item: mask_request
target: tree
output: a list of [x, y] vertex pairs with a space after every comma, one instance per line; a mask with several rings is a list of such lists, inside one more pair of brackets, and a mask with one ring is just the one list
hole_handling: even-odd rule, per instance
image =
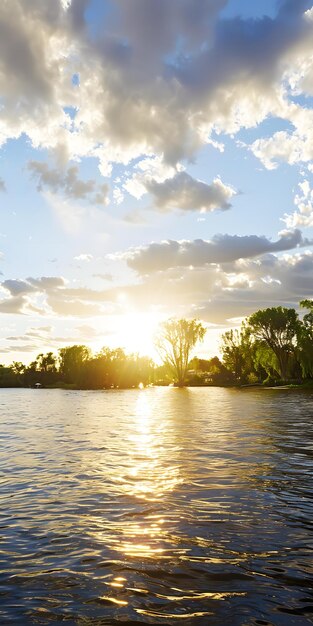
[[254, 349], [254, 366], [257, 372], [263, 374], [263, 380], [266, 372], [267, 376], [264, 381], [267, 384], [274, 382], [278, 378], [280, 374], [278, 360], [275, 354], [271, 348], [264, 342], [259, 341], [255, 342]]
[[252, 353], [250, 338], [244, 325], [241, 330], [236, 329], [232, 329], [224, 333], [222, 336], [221, 350], [225, 367], [231, 372], [236, 382], [241, 383], [247, 380], [248, 375], [253, 370]]
[[301, 307], [309, 309], [309, 313], [305, 314], [301, 323], [298, 336], [298, 357], [302, 372], [302, 376], [305, 378], [313, 378], [313, 300], [304, 300], [299, 303]]
[[198, 320], [174, 319], [170, 319], [161, 325], [160, 331], [156, 341], [156, 347], [163, 362], [171, 371], [179, 387], [184, 387], [186, 380], [190, 354], [198, 341], [202, 341], [206, 332], [205, 328]]
[[296, 340], [299, 330], [299, 322], [297, 314], [295, 310], [291, 308], [285, 308], [279, 306], [260, 310], [251, 315], [248, 319], [248, 330], [256, 342], [257, 341], [264, 342], [272, 351], [277, 358], [278, 370], [281, 380], [288, 380], [289, 366], [294, 356]]
[[56, 371], [56, 369], [57, 361], [55, 356], [51, 351], [46, 354], [42, 354], [42, 353], [38, 355], [36, 360], [37, 362], [39, 371], [46, 373], [50, 372], [51, 373], [57, 372]]
[[60, 373], [66, 383], [75, 384], [77, 385], [80, 381], [81, 376], [84, 363], [86, 362], [90, 355], [90, 349], [83, 345], [74, 345], [72, 346], [66, 347], [59, 349], [60, 361]]

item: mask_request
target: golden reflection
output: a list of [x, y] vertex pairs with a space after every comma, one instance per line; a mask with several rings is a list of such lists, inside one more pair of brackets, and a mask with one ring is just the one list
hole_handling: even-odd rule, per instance
[[126, 601], [117, 599], [110, 596], [100, 596], [99, 600], [115, 604], [119, 606], [124, 606], [128, 605], [128, 602]]
[[191, 613], [179, 614], [173, 613], [175, 614], [168, 614], [170, 613], [165, 614], [160, 612], [141, 609], [134, 609], [139, 615], [146, 615], [150, 617], [163, 618], [176, 620], [181, 619], [190, 619], [198, 617], [213, 615], [213, 613], [208, 611], [195, 612]]
[[[157, 393], [153, 397], [143, 389], [138, 395], [136, 402], [134, 418], [128, 437], [128, 444], [125, 473], [120, 477], [120, 488], [127, 496], [143, 502], [161, 502], [168, 493], [173, 491], [183, 482], [180, 473], [180, 464], [176, 463], [179, 456], [180, 448], [176, 445], [175, 434], [171, 429], [171, 422], [160, 413], [159, 398]], [[172, 540], [166, 526], [166, 520], [163, 514], [155, 512], [141, 516], [137, 516], [133, 519], [124, 520], [119, 529], [119, 539], [116, 548], [129, 558], [150, 559], [163, 560], [172, 558], [173, 552]]]
[[166, 492], [173, 491], [182, 480], [179, 474], [179, 466], [168, 463], [167, 443], [168, 435], [166, 421], [159, 418], [151, 401], [151, 396], [143, 392], [138, 395], [135, 418], [134, 429], [129, 438], [129, 467], [128, 474], [123, 477], [124, 487], [128, 494], [135, 497], [153, 502], [162, 498]]

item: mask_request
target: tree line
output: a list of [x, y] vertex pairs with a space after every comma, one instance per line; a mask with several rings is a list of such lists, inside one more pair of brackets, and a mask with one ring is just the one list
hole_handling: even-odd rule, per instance
[[135, 354], [127, 355], [122, 348], [112, 349], [105, 347], [95, 355], [84, 345], [75, 345], [61, 348], [56, 355], [51, 352], [39, 354], [35, 360], [27, 366], [20, 362], [14, 362], [8, 367], [0, 365], [0, 387], [31, 387], [35, 386], [89, 389], [129, 388], [152, 384], [200, 385], [228, 385], [273, 384], [292, 381], [296, 383], [313, 380], [313, 300], [305, 300], [299, 303], [305, 312], [301, 320], [294, 308], [275, 307], [259, 310], [245, 320], [240, 329], [230, 329], [221, 336], [221, 358], [201, 359], [197, 357], [191, 358], [192, 352], [198, 342], [204, 339], [206, 329], [199, 320], [171, 319], [161, 324], [155, 344], [163, 365], [156, 365], [151, 358]]
[[59, 349], [57, 356], [51, 352], [40, 354], [27, 366], [20, 362], [13, 362], [10, 367], [0, 366], [0, 387], [32, 387], [39, 385], [46, 387], [56, 387], [86, 389], [121, 388], [129, 388], [136, 387], [141, 383], [146, 386], [151, 383], [154, 370], [154, 362], [149, 358], [136, 355], [127, 355], [122, 348], [112, 349], [105, 347], [98, 353], [94, 355], [86, 345], [73, 345]]
[[260, 310], [252, 314], [242, 325], [241, 329], [227, 331], [222, 337], [222, 343], [221, 347], [224, 365], [232, 372], [235, 381], [242, 384], [257, 382], [273, 383], [278, 382], [301, 382], [313, 379], [313, 300], [304, 300], [300, 302], [300, 307], [307, 310], [301, 320], [294, 308], [274, 307]]

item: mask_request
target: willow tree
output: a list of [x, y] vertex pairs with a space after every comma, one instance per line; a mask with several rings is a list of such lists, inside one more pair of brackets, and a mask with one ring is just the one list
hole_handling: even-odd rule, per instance
[[161, 325], [159, 333], [156, 340], [156, 348], [164, 364], [169, 368], [173, 375], [174, 379], [179, 387], [185, 386], [190, 356], [192, 350], [198, 341], [202, 341], [205, 335], [206, 331], [205, 327], [197, 320], [175, 319], [169, 319]]

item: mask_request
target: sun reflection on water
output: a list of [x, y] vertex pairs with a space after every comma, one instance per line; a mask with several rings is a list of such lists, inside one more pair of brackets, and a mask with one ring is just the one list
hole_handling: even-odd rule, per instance
[[148, 395], [143, 392], [138, 395], [133, 432], [129, 435], [128, 474], [123, 477], [125, 489], [129, 495], [153, 502], [162, 498], [166, 492], [172, 492], [176, 486], [182, 482], [179, 465], [170, 464], [166, 447], [167, 431], [168, 426], [165, 420], [160, 419], [156, 412], [156, 405], [152, 405]]
[[[159, 412], [157, 398], [151, 403], [151, 395], [142, 390], [138, 395], [133, 422], [128, 437], [128, 444], [125, 472], [120, 478], [120, 488], [130, 499], [134, 498], [144, 506], [149, 503], [161, 503], [166, 495], [174, 491], [183, 481], [180, 471], [180, 466], [177, 462], [177, 453], [179, 448], [173, 439], [173, 433], [169, 433], [170, 426], [168, 421]], [[150, 506], [146, 513], [142, 512], [133, 519], [126, 519], [121, 526], [118, 548], [127, 558], [154, 559], [161, 560], [170, 558], [172, 551], [171, 541], [164, 516], [157, 508], [153, 513]], [[172, 463], [175, 458], [177, 463]]]

